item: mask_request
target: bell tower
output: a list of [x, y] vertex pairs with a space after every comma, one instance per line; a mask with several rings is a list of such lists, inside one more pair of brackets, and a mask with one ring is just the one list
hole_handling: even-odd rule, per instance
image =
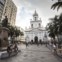
[[36, 11], [36, 9], [33, 15], [34, 22], [35, 21], [39, 20], [38, 19], [38, 15]]
[[41, 28], [41, 22], [42, 22], [40, 18], [39, 20], [38, 13], [37, 14], [36, 9], [33, 15], [33, 21], [31, 18], [30, 25], [31, 23], [31, 28]]

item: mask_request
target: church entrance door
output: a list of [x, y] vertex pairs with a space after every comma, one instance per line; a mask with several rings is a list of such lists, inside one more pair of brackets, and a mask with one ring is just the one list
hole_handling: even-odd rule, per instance
[[34, 38], [34, 41], [37, 45], [38, 43], [38, 37], [36, 35]]

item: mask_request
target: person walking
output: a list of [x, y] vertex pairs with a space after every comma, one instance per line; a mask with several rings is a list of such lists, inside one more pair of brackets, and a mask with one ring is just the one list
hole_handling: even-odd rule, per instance
[[18, 51], [18, 47], [16, 43], [15, 42], [14, 48], [14, 52], [17, 53]]
[[26, 46], [27, 48], [28, 44], [26, 41]]
[[10, 58], [10, 56], [12, 51], [9, 45], [7, 48], [7, 52]]
[[56, 54], [57, 53], [56, 49], [56, 45], [54, 43], [53, 45], [54, 53]]

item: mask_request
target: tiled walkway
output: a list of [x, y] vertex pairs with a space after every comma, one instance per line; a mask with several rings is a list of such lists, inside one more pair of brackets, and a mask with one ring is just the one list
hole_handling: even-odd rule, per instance
[[22, 51], [20, 52], [19, 53], [18, 55], [4, 60], [0, 60], [0, 62], [62, 62], [62, 60], [52, 54], [52, 53], [48, 48], [43, 45], [44, 46], [38, 45], [40, 46], [34, 45], [29, 45], [26, 49], [25, 45], [21, 45], [20, 47], [19, 45], [19, 49]]

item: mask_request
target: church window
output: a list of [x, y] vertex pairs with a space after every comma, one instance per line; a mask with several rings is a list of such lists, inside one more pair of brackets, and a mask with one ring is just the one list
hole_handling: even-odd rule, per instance
[[40, 23], [39, 22], [39, 27], [41, 27]]
[[36, 22], [36, 18], [35, 16], [35, 20]]
[[33, 28], [33, 24], [31, 24], [32, 29]]

